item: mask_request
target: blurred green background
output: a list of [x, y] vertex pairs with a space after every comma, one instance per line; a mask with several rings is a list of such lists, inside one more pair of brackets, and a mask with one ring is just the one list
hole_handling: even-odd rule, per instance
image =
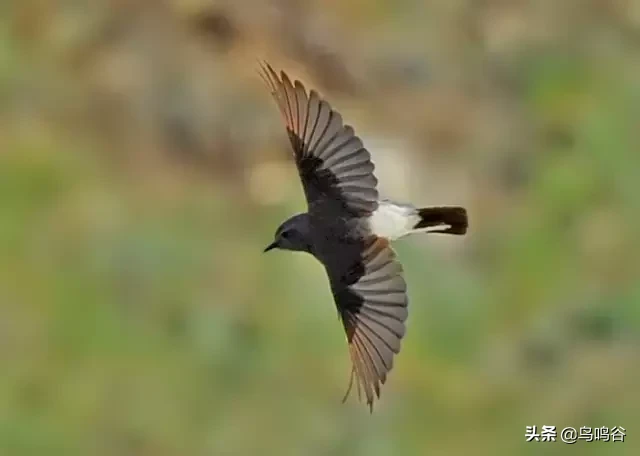
[[[640, 2], [636, 0], [276, 0], [264, 1], [164, 0], [13, 0], [0, 5], [0, 455], [510, 455], [523, 454], [640, 455], [640, 207]], [[347, 347], [322, 267], [311, 256], [279, 252], [261, 254], [281, 219], [306, 207], [279, 112], [255, 71], [261, 57], [323, 93], [357, 131], [373, 155], [384, 196], [421, 205], [456, 204], [467, 206], [471, 225], [467, 237], [417, 236], [396, 243], [410, 289], [410, 316], [402, 350], [373, 415], [353, 396], [342, 406], [350, 370]], [[626, 443], [524, 443], [527, 425], [625, 427]]]

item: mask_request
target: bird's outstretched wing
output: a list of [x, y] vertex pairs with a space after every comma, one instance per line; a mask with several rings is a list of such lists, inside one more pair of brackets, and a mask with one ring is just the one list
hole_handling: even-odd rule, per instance
[[277, 103], [284, 118], [307, 201], [310, 213], [326, 215], [344, 215], [359, 217], [371, 214], [377, 207], [378, 202], [377, 181], [369, 153], [363, 146], [361, 139], [356, 136], [352, 127], [343, 123], [341, 115], [335, 110], [313, 90], [308, 93], [300, 81], [291, 82], [284, 70], [278, 75], [266, 61], [262, 66], [260, 73]]
[[387, 240], [383, 238], [372, 237], [362, 244], [359, 257], [344, 273], [335, 274], [336, 267], [327, 267], [334, 297], [346, 334], [353, 366], [351, 384], [355, 376], [359, 397], [363, 389], [368, 406], [372, 409], [375, 398], [380, 396], [380, 387], [385, 383], [387, 375], [392, 368], [394, 355], [399, 352], [402, 339], [405, 333], [405, 323], [408, 313], [408, 301], [402, 268]]

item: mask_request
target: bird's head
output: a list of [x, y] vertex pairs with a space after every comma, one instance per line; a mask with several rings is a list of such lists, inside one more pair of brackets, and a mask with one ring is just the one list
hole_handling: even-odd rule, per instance
[[274, 241], [263, 250], [266, 252], [276, 248], [286, 250], [311, 252], [311, 246], [309, 232], [309, 225], [308, 214], [299, 214], [290, 218], [280, 225], [276, 231], [274, 237]]

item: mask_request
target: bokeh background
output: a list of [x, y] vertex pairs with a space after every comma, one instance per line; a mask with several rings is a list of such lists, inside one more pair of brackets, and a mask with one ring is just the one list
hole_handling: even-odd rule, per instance
[[[640, 6], [638, 0], [279, 0], [257, 1], [173, 0], [17, 0], [0, 2], [0, 455], [168, 456], [173, 455], [640, 455]], [[373, 154], [384, 195], [422, 205], [459, 204], [468, 207], [471, 224], [467, 237], [417, 236], [396, 243], [410, 289], [410, 320], [404, 346], [373, 415], [353, 396], [342, 406], [350, 370], [347, 348], [322, 267], [307, 254], [261, 253], [281, 219], [306, 207], [279, 112], [255, 71], [262, 58], [322, 92], [355, 128]], [[525, 426], [625, 427], [626, 443], [525, 443]]]

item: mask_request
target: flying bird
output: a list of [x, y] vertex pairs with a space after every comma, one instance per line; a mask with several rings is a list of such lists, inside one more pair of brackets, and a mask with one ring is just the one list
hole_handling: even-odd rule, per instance
[[394, 356], [399, 353], [408, 314], [407, 290], [402, 267], [389, 243], [412, 233], [443, 233], [457, 235], [465, 235], [468, 225], [466, 209], [459, 207], [435, 207], [421, 208], [380, 198], [370, 154], [352, 127], [344, 123], [340, 114], [314, 90], [307, 91], [300, 81], [293, 82], [283, 70], [279, 74], [265, 61], [259, 71], [278, 106], [283, 116], [307, 203], [307, 211], [291, 216], [276, 229], [273, 242], [264, 250], [280, 249], [310, 253], [324, 265], [338, 312], [346, 334], [352, 365], [349, 387], [342, 401], [347, 399], [355, 377], [359, 398], [364, 393], [370, 412], [393, 366]]

